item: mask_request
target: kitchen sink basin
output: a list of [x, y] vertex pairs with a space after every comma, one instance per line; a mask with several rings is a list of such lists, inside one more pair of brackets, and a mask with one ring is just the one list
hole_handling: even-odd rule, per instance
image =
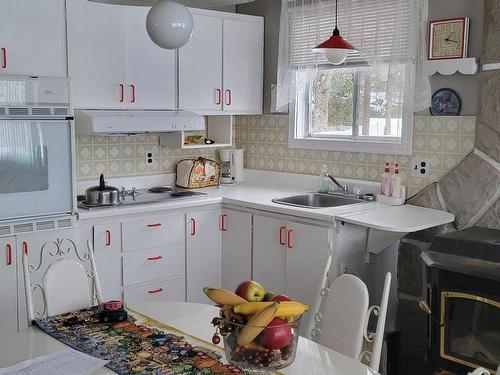
[[321, 208], [334, 207], [354, 204], [361, 203], [366, 203], [366, 201], [352, 197], [342, 196], [330, 194], [314, 193], [308, 193], [304, 194], [291, 196], [280, 198], [274, 198], [272, 202], [280, 204], [294, 206], [298, 207], [313, 208]]

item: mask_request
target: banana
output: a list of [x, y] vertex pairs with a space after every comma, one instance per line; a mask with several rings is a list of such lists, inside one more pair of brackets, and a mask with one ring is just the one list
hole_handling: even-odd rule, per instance
[[224, 289], [216, 288], [204, 287], [203, 290], [206, 295], [210, 299], [218, 305], [223, 306], [234, 306], [246, 303], [248, 301], [243, 298], [229, 291]]
[[[277, 311], [276, 316], [287, 318], [290, 317], [294, 317], [300, 315], [309, 310], [309, 306], [295, 301], [282, 301], [277, 303], [279, 303], [279, 307]], [[268, 306], [274, 302], [248, 302], [246, 303], [237, 305], [233, 307], [233, 311], [238, 314], [247, 315], [253, 315], [257, 313]]]
[[279, 302], [269, 302], [267, 306], [251, 317], [247, 323], [238, 334], [237, 343], [241, 346], [250, 344], [266, 327], [276, 315], [276, 313], [279, 307]]

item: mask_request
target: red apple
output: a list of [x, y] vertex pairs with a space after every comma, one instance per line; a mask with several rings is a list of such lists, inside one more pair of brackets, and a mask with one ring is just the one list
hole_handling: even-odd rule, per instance
[[235, 294], [245, 299], [250, 302], [259, 302], [264, 299], [265, 291], [262, 285], [255, 281], [251, 280], [247, 280], [240, 283], [236, 289]]
[[261, 345], [268, 349], [280, 349], [285, 346], [289, 344], [294, 338], [291, 327], [288, 325], [287, 321], [280, 318], [274, 318], [267, 326], [263, 331], [260, 336], [260, 341]]
[[288, 296], [281, 294], [277, 294], [279, 295], [275, 295], [269, 300], [272, 301], [279, 301], [277, 302], [286, 301], [293, 301]]

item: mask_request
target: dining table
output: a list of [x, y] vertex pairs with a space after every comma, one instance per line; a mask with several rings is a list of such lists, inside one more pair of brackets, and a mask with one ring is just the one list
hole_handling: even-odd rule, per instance
[[[211, 324], [212, 318], [219, 315], [219, 310], [216, 306], [203, 304], [180, 302], [145, 302], [135, 305], [130, 305], [129, 308], [146, 316], [197, 338], [210, 342], [214, 332], [214, 328]], [[284, 375], [301, 375], [305, 374], [324, 375], [378, 375], [378, 373], [360, 362], [303, 337], [299, 337], [296, 360], [289, 366], [278, 371]], [[22, 331], [9, 336], [2, 336], [0, 340], [0, 367], [6, 367], [18, 362], [66, 349], [66, 345], [47, 334], [34, 325]], [[95, 374], [114, 374], [113, 370], [103, 367], [95, 372]]]

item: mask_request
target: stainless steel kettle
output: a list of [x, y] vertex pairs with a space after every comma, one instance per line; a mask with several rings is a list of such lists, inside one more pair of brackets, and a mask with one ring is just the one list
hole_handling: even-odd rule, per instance
[[99, 185], [86, 189], [85, 196], [85, 204], [90, 206], [111, 205], [118, 205], [121, 201], [121, 195], [119, 190], [115, 187], [106, 185], [104, 180], [104, 176], [102, 173], [100, 176]]

